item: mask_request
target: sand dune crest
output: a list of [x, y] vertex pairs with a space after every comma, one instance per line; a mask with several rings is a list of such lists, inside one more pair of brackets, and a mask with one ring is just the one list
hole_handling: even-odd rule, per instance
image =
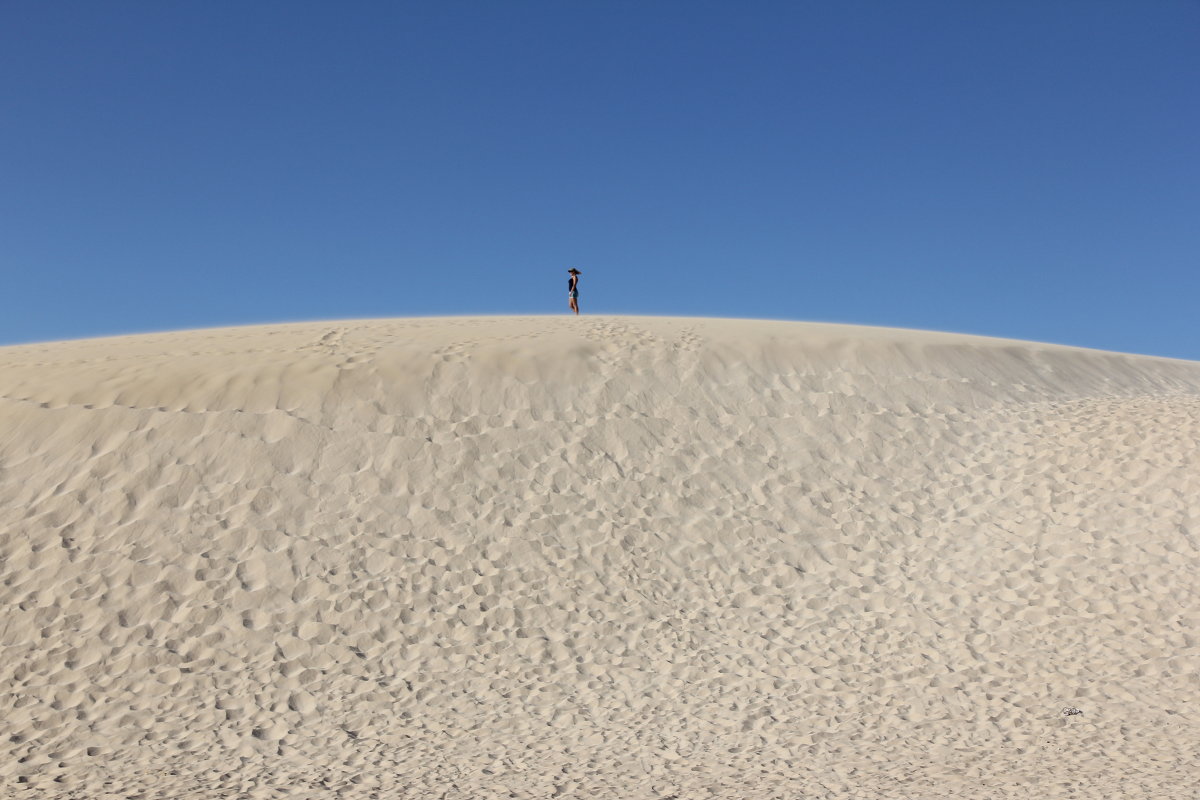
[[1193, 797], [1200, 793], [1200, 729], [1193, 709], [1200, 662], [1200, 364], [965, 336], [799, 323], [607, 317], [361, 320], [190, 332], [0, 348], [0, 795], [72, 798], [164, 797], [527, 798]]

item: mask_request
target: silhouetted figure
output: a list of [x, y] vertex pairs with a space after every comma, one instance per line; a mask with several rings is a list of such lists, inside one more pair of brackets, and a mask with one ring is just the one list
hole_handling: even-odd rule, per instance
[[579, 315], [578, 294], [578, 283], [581, 272], [573, 267], [568, 270], [570, 275], [569, 282], [569, 305], [576, 315]]

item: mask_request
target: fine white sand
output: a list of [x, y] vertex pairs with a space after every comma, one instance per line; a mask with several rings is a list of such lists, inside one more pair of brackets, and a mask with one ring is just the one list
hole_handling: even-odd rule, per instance
[[582, 316], [384, 320], [212, 330], [0, 348], [0, 796], [50, 798], [788, 798], [1194, 798], [1200, 795], [1200, 364], [967, 336], [798, 323]]

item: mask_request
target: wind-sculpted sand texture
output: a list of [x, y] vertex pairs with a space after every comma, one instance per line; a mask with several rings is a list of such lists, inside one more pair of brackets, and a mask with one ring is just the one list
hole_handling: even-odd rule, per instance
[[1200, 364], [973, 337], [798, 323], [608, 317], [368, 320], [190, 332], [0, 348], [0, 796], [48, 798], [732, 798], [1194, 798], [1200, 795]]

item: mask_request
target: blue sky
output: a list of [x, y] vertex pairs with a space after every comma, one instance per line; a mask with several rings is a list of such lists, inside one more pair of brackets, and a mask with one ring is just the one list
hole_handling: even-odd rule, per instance
[[0, 11], [0, 343], [291, 320], [462, 314], [566, 313], [565, 268], [579, 266], [583, 312], [799, 319], [947, 330], [1200, 359], [1200, 95], [1200, 3], [1183, 0], [999, 2], [621, 2], [76, 2], [9, 1]]

